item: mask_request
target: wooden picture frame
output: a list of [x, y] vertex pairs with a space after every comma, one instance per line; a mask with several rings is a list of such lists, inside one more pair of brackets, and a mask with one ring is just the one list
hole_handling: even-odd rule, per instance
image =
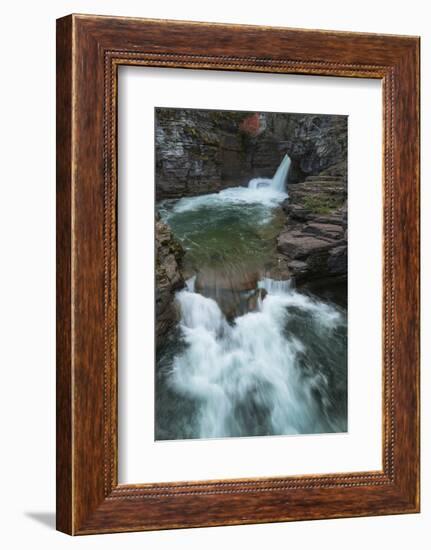
[[[71, 535], [82, 534], [406, 513], [419, 512], [419, 38], [415, 37], [109, 17], [71, 15], [57, 20], [57, 529]], [[117, 70], [120, 65], [315, 75], [381, 79], [383, 86], [384, 169], [383, 178], [384, 207], [383, 324], [383, 467], [381, 471], [200, 482], [119, 485], [117, 475], [117, 259], [116, 208], [117, 186]]]

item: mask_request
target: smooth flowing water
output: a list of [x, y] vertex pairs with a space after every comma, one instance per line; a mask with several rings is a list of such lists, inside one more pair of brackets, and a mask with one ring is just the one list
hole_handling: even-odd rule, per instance
[[333, 304], [299, 292], [287, 281], [268, 278], [276, 257], [276, 237], [284, 223], [279, 204], [288, 196], [284, 185], [291, 160], [286, 156], [272, 179], [257, 178], [250, 181], [248, 188], [229, 188], [219, 193], [164, 202], [159, 206], [162, 214], [186, 249], [185, 263], [190, 276], [185, 289], [177, 293], [176, 297], [181, 317], [178, 327], [158, 348], [156, 374], [156, 439], [212, 438], [217, 437], [302, 434], [347, 431], [347, 337], [346, 312]]

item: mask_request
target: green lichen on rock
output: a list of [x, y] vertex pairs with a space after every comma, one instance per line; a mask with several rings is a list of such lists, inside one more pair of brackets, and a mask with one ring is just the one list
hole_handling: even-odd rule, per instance
[[302, 200], [302, 206], [311, 213], [316, 214], [329, 214], [343, 205], [344, 200], [340, 196], [334, 195], [326, 195], [328, 194], [316, 195], [311, 194], [308, 196], [304, 196]]
[[308, 177], [305, 182], [289, 186], [289, 197], [283, 204], [283, 208], [287, 216], [287, 223], [285, 228], [278, 238], [278, 250], [285, 256], [289, 270], [297, 282], [301, 284], [313, 281], [345, 281], [347, 277], [347, 183], [346, 179], [342, 174], [342, 166], [327, 170], [318, 175]]

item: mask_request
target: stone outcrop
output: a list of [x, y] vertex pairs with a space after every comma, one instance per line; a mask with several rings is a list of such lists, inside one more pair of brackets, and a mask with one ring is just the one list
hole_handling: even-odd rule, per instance
[[156, 279], [156, 342], [162, 336], [166, 334], [171, 327], [174, 326], [178, 319], [178, 313], [174, 303], [174, 297], [175, 291], [181, 289], [185, 285], [181, 270], [181, 264], [184, 253], [184, 251], [180, 243], [175, 239], [169, 226], [161, 220], [157, 213], [155, 228], [155, 241], [156, 255], [155, 259], [156, 265], [155, 271]]
[[244, 161], [244, 149], [239, 125], [243, 116], [233, 112], [185, 109], [175, 109], [157, 108], [156, 113], [155, 139], [156, 143], [156, 195], [158, 199], [197, 195], [215, 192], [242, 181], [242, 169]]
[[206, 194], [237, 185], [246, 185], [253, 177], [272, 177], [285, 154], [289, 155], [292, 162], [289, 177], [289, 183], [302, 182], [309, 176], [318, 175], [329, 169], [328, 175], [346, 178], [347, 162], [347, 120], [346, 116], [281, 113], [256, 113], [183, 109], [157, 108], [155, 134], [156, 156], [156, 194], [158, 199]]
[[285, 140], [283, 145], [292, 162], [288, 181], [292, 183], [305, 181], [308, 176], [319, 176], [329, 170], [328, 175], [341, 177], [345, 179], [347, 175], [347, 117], [331, 115], [296, 115], [290, 115], [286, 120], [282, 117], [274, 119], [274, 136], [280, 140]]
[[308, 177], [304, 183], [291, 185], [289, 189], [289, 197], [282, 206], [287, 214], [287, 223], [285, 228], [278, 238], [277, 245], [279, 252], [286, 257], [289, 271], [299, 284], [311, 281], [345, 281], [347, 277], [347, 189], [346, 180], [339, 176], [331, 176], [325, 173], [321, 175]]

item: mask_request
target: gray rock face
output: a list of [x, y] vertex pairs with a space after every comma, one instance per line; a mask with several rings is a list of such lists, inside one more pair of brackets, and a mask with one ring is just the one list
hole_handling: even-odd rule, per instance
[[347, 118], [343, 116], [323, 115], [291, 115], [285, 132], [286, 138], [285, 147], [292, 161], [292, 166], [290, 178], [290, 182], [302, 182], [307, 176], [318, 175], [323, 175], [326, 169], [332, 169], [331, 176], [340, 176], [345, 178], [347, 173]]
[[[288, 222], [277, 240], [280, 277], [293, 276], [298, 283], [328, 278], [339, 281], [346, 280], [347, 274], [347, 116], [276, 113], [256, 113], [157, 108], [156, 113], [156, 195], [158, 200], [211, 193], [231, 186], [246, 185], [253, 177], [272, 177], [287, 152], [292, 162], [288, 178], [289, 198], [282, 206]], [[171, 251], [168, 237], [163, 237], [163, 268], [160, 273], [161, 287], [157, 301], [162, 312], [160, 330], [173, 319], [172, 290], [184, 284], [179, 268], [180, 257]], [[205, 286], [206, 282], [200, 277], [196, 284]]]
[[343, 275], [347, 273], [347, 245], [343, 245], [332, 249], [331, 248], [327, 264], [330, 273], [336, 275]]
[[156, 341], [158, 342], [178, 320], [178, 314], [174, 302], [174, 295], [175, 291], [184, 287], [185, 283], [180, 269], [182, 259], [184, 252], [181, 245], [174, 237], [168, 225], [162, 221], [157, 214], [155, 229], [156, 267], [155, 271], [156, 279]]
[[241, 117], [231, 112], [157, 108], [155, 136], [156, 152], [156, 195], [158, 199], [204, 194], [218, 191], [241, 179], [244, 152], [238, 127]]
[[156, 147], [156, 194], [158, 199], [206, 194], [237, 185], [246, 185], [253, 177], [272, 177], [285, 154], [289, 155], [292, 161], [289, 182], [303, 182], [308, 176], [324, 175], [327, 170], [327, 176], [346, 178], [347, 166], [347, 118], [343, 116], [327, 115], [313, 115], [282, 113], [257, 113], [180, 109], [156, 108], [155, 143]]

